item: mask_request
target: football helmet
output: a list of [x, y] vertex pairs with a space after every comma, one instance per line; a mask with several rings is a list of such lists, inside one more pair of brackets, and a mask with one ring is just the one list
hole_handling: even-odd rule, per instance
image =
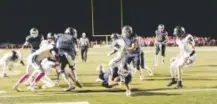
[[163, 24], [159, 24], [158, 27], [159, 32], [160, 31], [164, 31], [165, 26]]
[[113, 40], [119, 39], [117, 38], [119, 37], [118, 33], [112, 33], [110, 37], [112, 41]]
[[75, 38], [77, 38], [77, 30], [75, 28], [69, 27], [67, 29], [66, 27], [65, 34], [69, 34], [73, 36]]
[[86, 33], [82, 33], [82, 37], [85, 38], [86, 37]]
[[128, 25], [127, 25], [123, 27], [122, 30], [122, 36], [125, 37], [130, 37], [131, 34], [132, 36], [133, 31], [132, 27]]
[[185, 33], [185, 28], [182, 26], [177, 26], [174, 28], [173, 35], [176, 36], [180, 36], [178, 37], [184, 36], [186, 32]]
[[30, 34], [32, 37], [36, 37], [40, 34], [39, 33], [38, 29], [34, 28], [31, 28], [30, 30]]

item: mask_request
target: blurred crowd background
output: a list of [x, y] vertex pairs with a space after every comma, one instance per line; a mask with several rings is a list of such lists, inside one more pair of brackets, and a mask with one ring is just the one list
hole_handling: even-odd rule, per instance
[[[194, 36], [195, 42], [197, 47], [198, 46], [217, 46], [217, 40], [210, 37], [200, 37]], [[154, 46], [155, 37], [144, 37], [138, 36], [137, 38], [139, 42], [140, 46], [145, 47]], [[21, 44], [16, 44], [8, 42], [2, 42], [4, 43], [0, 43], [0, 48], [19, 48], [23, 45]], [[106, 43], [106, 41], [100, 40], [96, 40], [98, 41], [93, 41], [89, 42], [92, 44], [90, 44], [91, 46], [89, 47], [93, 47], [95, 45], [106, 45]], [[176, 46], [175, 39], [175, 37], [169, 36], [168, 43], [167, 45], [173, 47], [171, 46]], [[108, 42], [107, 44], [109, 44], [112, 42]]]
[[[210, 37], [198, 37], [194, 36], [195, 42], [197, 47], [198, 46], [217, 46], [217, 40]], [[138, 37], [139, 43], [141, 46], [154, 46], [155, 38], [156, 37]], [[168, 42], [168, 46], [175, 46], [176, 44], [175, 37], [169, 36], [168, 39], [169, 37]]]

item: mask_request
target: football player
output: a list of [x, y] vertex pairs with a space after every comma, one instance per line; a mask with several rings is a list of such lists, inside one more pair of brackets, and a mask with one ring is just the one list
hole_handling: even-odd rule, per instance
[[165, 63], [165, 55], [166, 47], [168, 39], [168, 35], [167, 31], [164, 30], [164, 28], [165, 28], [163, 24], [159, 24], [161, 25], [158, 25], [158, 30], [155, 31], [156, 36], [155, 39], [155, 66], [158, 66], [158, 54], [161, 50], [162, 62]]
[[96, 81], [97, 82], [101, 82], [103, 87], [110, 88], [111, 88], [118, 85], [122, 85], [123, 81], [125, 83], [126, 89], [126, 95], [129, 96], [131, 95], [131, 88], [130, 84], [132, 80], [134, 72], [134, 69], [129, 66], [128, 65], [128, 70], [124, 69], [120, 69], [123, 68], [122, 66], [118, 67], [116, 66], [111, 69], [113, 70], [107, 70], [109, 71], [105, 72], [103, 67], [101, 64], [97, 69], [98, 73], [99, 71], [99, 76]]
[[39, 35], [39, 33], [38, 29], [34, 28], [31, 28], [30, 31], [30, 35], [26, 37], [26, 40], [24, 44], [23, 44], [21, 49], [25, 48], [23, 47], [25, 46], [29, 46], [30, 44], [31, 48], [31, 53], [32, 53], [39, 49], [41, 41], [42, 39], [43, 41], [43, 36], [41, 35]]
[[140, 63], [141, 59], [140, 61], [141, 55], [140, 57], [141, 53], [140, 55], [141, 50], [139, 46], [138, 42], [135, 36], [135, 34], [133, 34], [133, 30], [131, 26], [126, 25], [126, 27], [125, 25], [122, 29], [122, 36], [124, 41], [126, 45], [126, 49], [127, 53], [126, 58], [125, 56], [123, 65], [124, 69], [127, 69], [127, 65], [131, 63], [133, 60], [136, 67], [136, 69], [140, 71], [140, 79], [143, 80], [144, 80], [144, 75], [143, 70], [139, 70], [141, 69], [140, 67]]
[[[52, 69], [55, 69], [55, 72], [58, 73], [58, 68], [54, 67], [55, 64], [57, 62], [53, 60], [51, 60], [46, 58], [45, 59], [43, 59], [41, 63], [42, 63], [42, 67], [46, 67], [44, 68], [45, 72], [51, 73], [50, 72]], [[54, 35], [52, 33], [49, 33], [47, 34], [47, 39], [46, 40], [43, 40], [41, 41], [40, 48], [44, 48], [50, 45], [55, 45], [55, 38], [54, 38]], [[25, 85], [29, 85], [34, 78], [35, 77], [39, 74], [39, 71], [38, 70], [34, 70], [34, 72], [32, 73], [32, 75], [31, 75], [32, 77], [29, 77], [28, 80], [25, 81], [24, 83]], [[53, 87], [53, 85], [51, 86], [51, 84], [49, 85], [49, 81], [50, 83], [53, 83], [53, 81], [50, 80], [50, 78], [47, 76], [47, 73], [44, 78], [42, 78], [42, 82], [44, 82], [45, 83], [45, 85], [49, 85], [48, 87]], [[48, 84], [46, 82], [48, 82]], [[45, 81], [48, 80], [48, 81]], [[57, 84], [58, 84], [58, 83]]]
[[117, 55], [116, 57], [112, 59], [109, 63], [110, 69], [113, 69], [114, 66], [116, 66], [122, 62], [127, 53], [126, 54], [126, 49], [124, 40], [116, 33], [112, 33], [111, 37], [112, 43], [113, 51], [109, 52], [108, 55], [109, 56], [110, 56], [116, 53]]
[[46, 40], [42, 40], [40, 44], [40, 48], [43, 47], [45, 47], [51, 44], [55, 44], [55, 38], [53, 33], [50, 32], [48, 33], [46, 38], [48, 38]]
[[7, 72], [6, 74], [7, 69], [12, 71], [12, 69], [15, 63], [19, 61], [23, 66], [24, 64], [20, 51], [16, 51], [14, 50], [12, 51], [11, 51], [3, 55], [3, 56], [0, 60], [0, 67], [2, 70], [2, 72], [0, 76], [3, 77], [8, 77]]
[[[145, 64], [145, 58], [144, 53], [141, 49], [140, 52], [140, 68], [146, 71], [147, 71], [147, 72], [149, 76], [153, 76], [154, 74], [152, 70]], [[133, 65], [135, 69], [136, 67], [136, 65], [134, 60], [133, 59]], [[141, 80], [142, 80], [142, 79], [141, 78]]]
[[[185, 31], [185, 28], [182, 26], [176, 26], [173, 33], [176, 37], [176, 43], [178, 46], [180, 50], [179, 54], [175, 57], [174, 57], [170, 67], [171, 77], [172, 77], [170, 82], [169, 82], [167, 86], [172, 86], [172, 85], [177, 83], [177, 88], [181, 88], [183, 87], [182, 82], [182, 70], [185, 65], [187, 65], [188, 61], [190, 58], [191, 57], [195, 55], [195, 50], [194, 45], [195, 47], [195, 42], [193, 36], [189, 34], [188, 35]], [[176, 79], [176, 74], [179, 77], [177, 78]]]
[[[65, 30], [65, 33], [63, 34], [58, 34], [57, 40], [56, 42], [56, 46], [58, 50], [58, 54], [60, 59], [60, 63], [61, 73], [59, 73], [65, 76], [64, 78], [67, 79], [65, 75], [65, 68], [68, 63], [70, 70], [71, 68], [69, 75], [69, 76], [72, 80], [78, 87], [82, 88], [83, 85], [78, 81], [77, 72], [75, 68], [75, 63], [74, 61], [76, 56], [76, 52], [77, 36], [77, 30], [75, 28], [69, 27]], [[70, 82], [67, 81], [67, 82], [69, 86], [70, 87], [66, 90], [69, 91], [73, 89], [75, 88], [70, 84], [72, 82], [68, 81]]]
[[[31, 74], [30, 71], [31, 71], [30, 68], [33, 68], [33, 73], [35, 70], [39, 71], [39, 73], [33, 80], [33, 81], [28, 88], [30, 90], [33, 92], [35, 92], [35, 88], [34, 87], [36, 83], [42, 79], [45, 75], [45, 71], [43, 67], [42, 66], [42, 60], [47, 58], [53, 60], [57, 61], [57, 56], [55, 46], [53, 45], [49, 45], [49, 46], [41, 48], [38, 50], [29, 55], [28, 60], [27, 58], [27, 63], [26, 72], [17, 82], [13, 88], [15, 90], [19, 92], [20, 91], [22, 91], [18, 88], [20, 84], [24, 82], [24, 81], [30, 77], [33, 77], [29, 75]], [[56, 63], [57, 65], [59, 64], [57, 63]]]

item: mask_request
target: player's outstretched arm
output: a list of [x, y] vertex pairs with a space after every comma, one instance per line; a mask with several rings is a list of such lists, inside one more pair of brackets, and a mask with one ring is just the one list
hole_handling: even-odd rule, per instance
[[107, 56], [110, 56], [116, 53], [118, 51], [115, 49], [107, 54], [109, 55]]

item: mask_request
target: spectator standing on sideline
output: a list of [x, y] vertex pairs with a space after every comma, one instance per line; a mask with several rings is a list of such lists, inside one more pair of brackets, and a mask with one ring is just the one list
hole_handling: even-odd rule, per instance
[[81, 56], [82, 62], [86, 62], [87, 60], [87, 54], [89, 46], [90, 45], [89, 40], [86, 36], [86, 33], [82, 33], [82, 37], [80, 39], [80, 44], [81, 52]]

